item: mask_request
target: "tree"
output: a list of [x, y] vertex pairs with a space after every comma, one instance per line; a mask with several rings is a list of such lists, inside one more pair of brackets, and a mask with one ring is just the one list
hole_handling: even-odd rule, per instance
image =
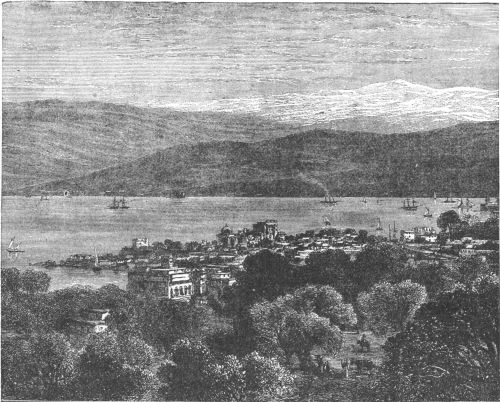
[[313, 252], [306, 260], [306, 266], [301, 270], [303, 273], [300, 285], [310, 284], [327, 285], [333, 286], [343, 294], [348, 292], [350, 282], [347, 280], [349, 271], [351, 270], [352, 264], [348, 255], [343, 250], [328, 250], [325, 252]]
[[440, 215], [437, 220], [437, 225], [442, 231], [446, 231], [447, 230], [449, 226], [454, 225], [460, 222], [460, 218], [457, 212], [453, 210], [449, 210], [441, 214]]
[[315, 313], [318, 315], [329, 319], [330, 324], [342, 328], [355, 325], [357, 321], [352, 305], [344, 303], [342, 296], [332, 287], [328, 286], [307, 286], [296, 290], [291, 294], [284, 297], [283, 301], [295, 310], [306, 314]]
[[425, 287], [428, 297], [433, 299], [443, 292], [453, 290], [455, 282], [452, 271], [448, 266], [441, 261], [436, 263], [421, 262], [414, 267], [409, 267], [400, 279], [401, 281], [405, 280], [409, 280], [415, 283], [419, 283]]
[[385, 243], [369, 245], [360, 252], [347, 276], [347, 280], [351, 283], [351, 288], [348, 294], [345, 295], [348, 301], [354, 302], [359, 292], [365, 291], [378, 282], [382, 280], [391, 280], [398, 272], [402, 271], [407, 260], [407, 255], [401, 247]]
[[43, 292], [47, 292], [49, 288], [50, 284], [50, 277], [47, 273], [30, 269], [23, 272], [20, 274], [21, 287], [24, 291], [31, 294]]
[[471, 257], [467, 258], [462, 258], [454, 263], [451, 272], [451, 276], [455, 281], [460, 283], [467, 288], [471, 288], [475, 280], [482, 275], [495, 274], [496, 271], [493, 265], [491, 265], [477, 257]]
[[75, 374], [75, 364], [76, 354], [64, 336], [55, 332], [50, 332], [41, 334], [35, 334], [27, 341], [19, 338], [15, 338], [2, 343], [2, 394], [19, 399], [43, 399], [47, 400], [62, 399], [72, 396], [71, 390]]
[[20, 273], [18, 269], [14, 268], [1, 268], [1, 288], [2, 294], [7, 293], [17, 293], [21, 286], [21, 282]]
[[152, 394], [158, 383], [152, 371], [153, 355], [153, 349], [137, 338], [118, 338], [114, 333], [100, 333], [90, 337], [79, 358], [77, 383], [79, 384], [79, 398], [86, 400], [120, 400], [141, 398]]
[[268, 399], [273, 400], [279, 397], [284, 397], [292, 390], [293, 384], [293, 377], [290, 372], [280, 365], [277, 359], [273, 358], [267, 358], [260, 355], [256, 351], [244, 357], [242, 362], [245, 375], [245, 396], [251, 400], [257, 400]]
[[180, 339], [186, 337], [196, 337], [200, 336], [203, 328], [209, 326], [209, 321], [212, 315], [211, 310], [208, 306], [202, 306], [194, 305], [182, 300], [159, 300], [151, 298], [146, 300], [142, 303], [137, 305], [135, 311], [136, 329], [140, 330], [145, 340], [154, 345], [165, 350], [169, 349]]
[[417, 310], [425, 301], [427, 296], [425, 289], [422, 285], [417, 284], [410, 281], [405, 281], [394, 285], [384, 282], [377, 284], [367, 293], [361, 293], [358, 297], [358, 307], [360, 312], [365, 319], [368, 326], [376, 333], [386, 334], [389, 331], [402, 331], [406, 323], [410, 321]]
[[175, 365], [164, 365], [162, 369], [164, 377], [168, 377], [170, 382], [169, 393], [166, 395], [167, 399], [182, 400], [241, 400], [244, 390], [244, 379], [241, 364], [235, 356], [225, 356], [219, 363], [205, 344], [199, 341], [193, 341], [185, 338], [180, 340], [172, 348], [172, 360]]
[[267, 250], [263, 250], [256, 254], [248, 256], [245, 260], [244, 265], [244, 270], [237, 273], [236, 278], [240, 295], [246, 305], [252, 305], [255, 301], [264, 299], [273, 300], [277, 297], [283, 295], [293, 283], [293, 270], [290, 264], [286, 258], [280, 255]]
[[387, 384], [387, 395], [384, 399], [417, 401], [424, 400], [498, 400], [500, 390], [498, 374], [499, 367], [498, 356], [499, 338], [498, 281], [476, 290], [458, 289], [454, 291], [441, 294], [436, 301], [430, 302], [422, 306], [406, 329], [387, 341], [385, 349], [388, 360], [384, 367], [382, 384]]
[[316, 347], [321, 348], [328, 353], [335, 353], [340, 350], [343, 340], [342, 334], [338, 327], [331, 325], [329, 318], [321, 317], [313, 312], [303, 312], [294, 310], [287, 298], [280, 297], [274, 302], [265, 301], [254, 305], [250, 310], [251, 327], [257, 350], [265, 356], [283, 358], [288, 362], [294, 354], [299, 358], [302, 367], [306, 368], [309, 364], [311, 351]]
[[164, 388], [167, 392], [164, 396], [168, 399], [181, 400], [203, 400], [207, 401], [242, 400], [256, 400], [260, 398], [271, 398], [284, 395], [290, 390], [293, 383], [293, 378], [289, 372], [280, 366], [276, 359], [265, 358], [255, 352], [240, 359], [233, 355], [224, 355], [217, 359], [206, 345], [199, 341], [195, 341], [184, 338], [177, 342], [172, 349], [172, 364], [164, 363], [159, 370], [160, 376], [168, 385]]

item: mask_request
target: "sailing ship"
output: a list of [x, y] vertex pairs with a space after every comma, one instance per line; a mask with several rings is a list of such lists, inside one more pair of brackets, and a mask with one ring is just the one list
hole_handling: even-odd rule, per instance
[[499, 208], [499, 201], [497, 197], [496, 200], [491, 200], [490, 197], [486, 197], [484, 203], [480, 203], [480, 211], [497, 212], [498, 212]]
[[186, 197], [186, 193], [184, 191], [178, 190], [173, 190], [171, 194], [171, 197], [174, 198], [184, 198]]
[[117, 200], [116, 196], [114, 196], [113, 199], [112, 203], [107, 207], [110, 209], [128, 209], [129, 207], [126, 202], [125, 198], [123, 195], [121, 200]]
[[429, 208], [425, 207], [426, 208], [426, 212], [423, 216], [427, 218], [431, 218], [432, 217], [432, 213], [430, 212]]
[[415, 211], [417, 210], [418, 206], [415, 200], [416, 199], [412, 199], [412, 203], [410, 205], [410, 199], [408, 198], [405, 200], [403, 200], [403, 205], [402, 207], [404, 210]]
[[447, 198], [445, 198], [447, 199], [442, 202], [445, 203], [454, 203], [457, 201], [453, 200], [453, 199], [451, 195], [451, 192]]
[[114, 196], [113, 199], [112, 203], [107, 207], [110, 209], [119, 209], [119, 203], [116, 198], [116, 196]]
[[338, 203], [338, 200], [336, 200], [327, 192], [326, 194], [325, 192], [324, 200], [320, 201], [322, 203], [330, 204], [334, 204]]
[[324, 224], [325, 228], [327, 226], [331, 226], [331, 223], [327, 217], [324, 217]]
[[122, 199], [121, 199], [119, 208], [122, 209], [127, 209], [130, 207], [127, 204], [124, 196], [122, 196]]
[[383, 231], [383, 229], [381, 225], [381, 221], [379, 217], [378, 220], [378, 222], [376, 230], [379, 231]]
[[8, 253], [17, 253], [24, 252], [24, 250], [21, 250], [20, 247], [21, 243], [19, 243], [15, 244], [15, 238], [14, 236], [11, 240], [7, 249]]

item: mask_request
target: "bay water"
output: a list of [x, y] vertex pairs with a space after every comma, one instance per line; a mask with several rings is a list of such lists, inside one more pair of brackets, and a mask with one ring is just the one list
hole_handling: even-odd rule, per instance
[[[226, 223], [235, 230], [246, 227], [251, 228], [253, 223], [269, 219], [278, 219], [279, 229], [289, 234], [300, 233], [310, 229], [319, 230], [324, 224], [325, 217], [331, 222], [332, 227], [343, 228], [365, 229], [371, 234], [381, 234], [387, 236], [389, 225], [396, 225], [397, 230], [420, 226], [435, 227], [438, 214], [453, 208], [456, 204], [445, 204], [442, 199], [418, 198], [414, 199], [420, 206], [417, 211], [407, 211], [401, 208], [403, 200], [399, 198], [366, 198], [366, 203], [360, 198], [341, 198], [336, 205], [321, 203], [319, 198], [213, 197], [189, 197], [182, 199], [173, 199], [161, 197], [143, 197], [126, 199], [130, 208], [114, 210], [107, 208], [112, 200], [108, 197], [74, 197], [70, 198], [51, 196], [47, 199], [6, 196], [2, 198], [1, 217], [1, 267], [16, 267], [22, 269], [44, 269], [51, 277], [51, 290], [76, 284], [96, 286], [112, 283], [125, 289], [128, 277], [125, 272], [102, 271], [98, 273], [89, 270], [61, 267], [47, 269], [34, 267], [28, 264], [49, 260], [58, 262], [72, 254], [93, 254], [95, 248], [98, 254], [116, 253], [124, 246], [130, 246], [133, 238], [146, 237], [152, 242], [170, 239], [184, 242], [216, 239], [216, 235]], [[20, 243], [24, 253], [8, 254], [7, 248], [12, 236]], [[479, 211], [480, 199], [470, 199], [474, 204], [473, 211]], [[434, 216], [424, 219], [426, 205]], [[376, 231], [379, 217], [383, 231]]]

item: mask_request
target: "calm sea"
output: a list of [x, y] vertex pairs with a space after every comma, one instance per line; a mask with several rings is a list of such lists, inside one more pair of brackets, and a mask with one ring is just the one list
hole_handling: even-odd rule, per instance
[[[212, 240], [223, 225], [227, 223], [234, 229], [246, 227], [251, 228], [252, 223], [268, 219], [278, 219], [279, 229], [291, 234], [322, 228], [325, 216], [334, 227], [365, 229], [375, 235], [379, 217], [386, 236], [395, 221], [397, 230], [408, 229], [418, 226], [436, 226], [436, 220], [440, 213], [452, 208], [454, 204], [434, 203], [433, 199], [415, 199], [419, 204], [429, 207], [433, 218], [424, 218], [425, 208], [420, 206], [416, 212], [409, 212], [402, 209], [402, 199], [388, 198], [367, 198], [364, 204], [360, 198], [343, 198], [334, 206], [320, 203], [320, 199], [308, 198], [272, 198], [190, 197], [183, 199], [172, 199], [156, 197], [127, 199], [131, 209], [123, 210], [113, 210], [106, 208], [110, 203], [110, 197], [79, 197], [67, 198], [54, 196], [43, 201], [35, 197], [2, 197], [1, 234], [2, 249], [1, 254], [2, 266], [26, 269], [32, 263], [48, 260], [60, 261], [72, 254], [81, 253], [93, 254], [95, 247], [100, 255], [107, 252], [117, 253], [123, 246], [129, 245], [134, 237], [147, 237], [152, 241], [162, 241], [167, 238], [184, 242], [192, 240]], [[46, 270], [52, 278], [51, 288], [55, 289], [78, 284], [97, 286], [113, 283], [125, 289], [127, 280], [126, 273], [103, 271], [97, 274], [92, 271], [67, 268], [54, 268]], [[6, 250], [10, 240], [14, 236], [25, 252], [10, 257]], [[478, 210], [481, 200], [475, 198], [473, 210]]]

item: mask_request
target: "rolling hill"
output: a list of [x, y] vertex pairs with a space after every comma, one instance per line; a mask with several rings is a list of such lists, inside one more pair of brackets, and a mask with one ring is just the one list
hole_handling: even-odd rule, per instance
[[212, 141], [255, 141], [283, 136], [298, 132], [298, 127], [248, 115], [204, 112], [187, 112], [94, 102], [67, 102], [54, 100], [19, 103], [3, 103], [2, 152], [2, 183], [4, 193], [26, 186], [81, 175], [136, 159], [162, 149], [178, 145]]
[[429, 196], [434, 192], [474, 197], [498, 193], [498, 122], [466, 123], [443, 129], [415, 133], [383, 135], [372, 133], [316, 130], [253, 143], [227, 141], [175, 146], [138, 159], [72, 179], [55, 181], [42, 186], [35, 186], [31, 191], [69, 189], [75, 193], [92, 194], [123, 190], [129, 195], [149, 194], [159, 195], [172, 188], [183, 189], [190, 195], [214, 195], [321, 196], [326, 188], [336, 196]]

